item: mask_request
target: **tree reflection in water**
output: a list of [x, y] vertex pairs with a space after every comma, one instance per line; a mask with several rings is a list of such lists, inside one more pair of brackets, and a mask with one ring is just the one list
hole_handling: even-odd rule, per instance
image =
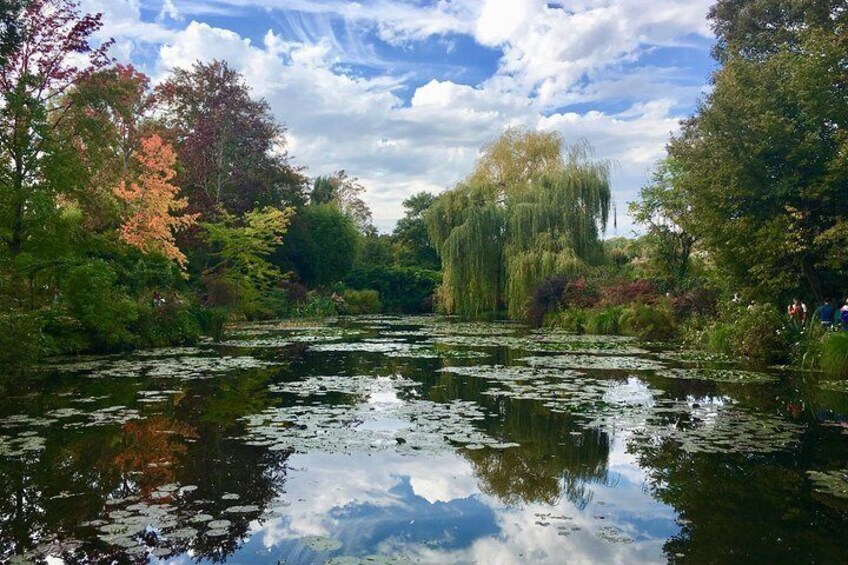
[[[25, 553], [33, 557], [49, 553], [70, 563], [116, 560], [120, 562], [146, 561], [138, 546], [161, 555], [176, 555], [190, 550], [193, 557], [222, 561], [237, 550], [247, 536], [251, 520], [259, 520], [271, 502], [280, 496], [286, 479], [288, 452], [272, 452], [231, 438], [239, 433], [238, 417], [247, 411], [266, 406], [269, 371], [247, 371], [211, 382], [190, 382], [167, 402], [150, 408], [152, 415], [118, 424], [89, 427], [71, 427], [55, 423], [36, 430], [45, 440], [44, 450], [0, 457], [0, 562]], [[114, 397], [131, 398], [144, 383], [127, 379], [111, 381]], [[223, 535], [207, 536], [209, 528], [196, 517], [204, 514], [230, 522]], [[79, 407], [64, 397], [61, 407]], [[136, 548], [120, 547], [129, 543], [133, 539]], [[39, 387], [45, 383], [35, 381], [29, 385]], [[241, 506], [238, 512], [226, 511]]]

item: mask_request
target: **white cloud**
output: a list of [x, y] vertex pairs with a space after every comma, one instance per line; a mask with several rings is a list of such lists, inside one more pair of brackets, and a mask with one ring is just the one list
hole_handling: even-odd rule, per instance
[[[562, 132], [567, 141], [589, 140], [601, 156], [617, 163], [612, 186], [621, 210], [633, 197], [682, 116], [678, 108], [690, 106], [702, 87], [674, 67], [625, 67], [657, 46], [673, 45], [710, 34], [703, 18], [710, 0], [656, 0], [648, 10], [640, 0], [577, 0], [560, 9], [539, 0], [443, 0], [425, 6], [391, 0], [344, 2], [337, 0], [234, 0], [156, 3], [156, 9], [170, 17], [156, 23], [143, 21], [138, 0], [85, 0], [85, 10], [104, 12], [104, 36], [116, 37], [118, 58], [132, 60], [150, 44], [158, 47], [148, 67], [160, 80], [171, 68], [188, 66], [198, 60], [224, 59], [244, 74], [255, 95], [267, 98], [276, 116], [288, 126], [289, 152], [315, 176], [343, 168], [364, 182], [378, 227], [389, 229], [402, 214], [401, 202], [414, 191], [440, 191], [468, 174], [482, 146], [510, 125], [523, 124]], [[409, 97], [400, 95], [411, 77], [388, 70], [365, 37], [368, 30], [394, 45], [446, 34], [463, 34], [503, 52], [497, 72], [478, 84], [470, 85], [434, 78], [413, 89]], [[266, 8], [271, 28], [260, 42], [253, 42], [234, 31], [199, 21], [178, 22], [172, 18], [223, 11], [229, 13], [246, 12], [257, 7]], [[368, 76], [355, 75], [346, 65], [354, 63], [370, 64], [384, 70]], [[617, 111], [583, 110], [579, 113], [558, 111], [561, 106], [578, 103], [581, 108], [603, 108], [614, 101]], [[619, 234], [629, 232], [629, 220], [621, 217]]]

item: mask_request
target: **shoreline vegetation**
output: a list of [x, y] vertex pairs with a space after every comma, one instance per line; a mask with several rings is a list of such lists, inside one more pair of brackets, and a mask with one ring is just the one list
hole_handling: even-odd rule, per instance
[[[93, 44], [102, 17], [81, 13], [74, 0], [12, 1], [0, 42], [0, 365], [29, 366], [45, 356], [194, 344], [204, 335], [222, 340], [228, 322], [383, 313], [448, 313], [467, 318], [504, 317], [536, 326], [592, 334], [633, 336], [765, 364], [782, 364], [821, 371], [829, 377], [848, 378], [848, 333], [827, 330], [820, 322], [818, 306], [827, 298], [842, 300], [848, 295], [848, 198], [848, 109], [844, 102], [848, 49], [846, 11], [797, 7], [775, 22], [779, 10], [738, 8], [738, 2], [720, 0], [709, 14], [718, 38], [711, 90], [668, 145], [668, 153], [629, 210], [645, 235], [604, 239], [609, 222], [617, 219], [609, 163], [595, 158], [589, 144], [567, 144], [561, 134], [513, 127], [484, 147], [471, 173], [443, 194], [417, 193], [404, 201], [405, 215], [390, 235], [376, 232], [360, 181], [343, 170], [311, 176], [286, 153], [286, 128], [236, 71], [220, 60], [175, 70], [154, 87], [148, 76], [108, 58], [109, 43]], [[811, 305], [804, 321], [788, 317], [784, 309], [795, 296]]]

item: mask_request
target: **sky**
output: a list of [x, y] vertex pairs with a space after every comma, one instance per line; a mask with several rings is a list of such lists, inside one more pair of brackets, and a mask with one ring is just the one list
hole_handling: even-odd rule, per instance
[[195, 62], [223, 59], [243, 74], [254, 96], [266, 98], [276, 118], [287, 127], [287, 148], [295, 164], [305, 166], [310, 176], [326, 175], [342, 168], [362, 182], [377, 228], [386, 233], [403, 214], [402, 200], [419, 191], [442, 192], [470, 173], [482, 147], [511, 125], [561, 133], [567, 143], [590, 143], [597, 157], [612, 162], [612, 187], [618, 222], [606, 235], [631, 235], [638, 230], [626, 213], [627, 203], [636, 198], [681, 119], [692, 113], [708, 87], [713, 37], [705, 17], [712, 0], [585, 0], [550, 2], [531, 0], [123, 0], [81, 0], [83, 11], [103, 13], [101, 39], [114, 38], [113, 56], [120, 62], [131, 63], [159, 82], [174, 68], [191, 66]]

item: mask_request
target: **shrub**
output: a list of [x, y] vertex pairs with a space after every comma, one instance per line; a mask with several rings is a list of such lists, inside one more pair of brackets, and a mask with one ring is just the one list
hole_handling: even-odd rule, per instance
[[190, 345], [196, 343], [201, 333], [200, 323], [185, 299], [177, 293], [171, 293], [161, 296], [158, 301], [153, 293], [148, 292], [142, 294], [139, 298], [137, 306], [139, 316], [135, 328], [138, 338], [138, 345], [144, 347], [161, 347], [171, 345]]
[[586, 323], [586, 331], [591, 334], [606, 335], [619, 335], [621, 332], [619, 321], [624, 309], [620, 306], [609, 306], [605, 308], [590, 311]]
[[550, 313], [544, 319], [545, 327], [557, 328], [576, 333], [584, 333], [586, 328], [586, 324], [588, 316], [586, 310], [575, 308], [572, 308]]
[[627, 306], [637, 302], [650, 304], [654, 303], [659, 296], [659, 291], [657, 285], [653, 281], [646, 279], [641, 279], [634, 281], [619, 281], [604, 287], [601, 292], [601, 304], [608, 305], [622, 305]]
[[717, 300], [718, 296], [716, 292], [712, 290], [703, 288], [696, 288], [673, 297], [671, 300], [671, 306], [674, 317], [678, 322], [682, 321], [694, 315], [707, 316], [714, 316], [717, 311]]
[[624, 309], [619, 319], [619, 323], [622, 333], [648, 340], [668, 340], [674, 335], [674, 323], [668, 311], [662, 307], [639, 304], [635, 304]]
[[756, 304], [744, 309], [740, 309], [737, 319], [731, 322], [733, 328], [730, 335], [732, 354], [753, 360], [770, 363], [788, 361], [790, 348], [789, 336], [785, 327], [786, 321], [778, 309], [768, 304]]
[[528, 309], [528, 322], [537, 326], [542, 325], [546, 315], [555, 311], [572, 308], [589, 308], [597, 302], [597, 293], [587, 282], [584, 277], [571, 278], [561, 275], [557, 275], [544, 280], [536, 287], [530, 301]]
[[357, 269], [347, 278], [346, 283], [349, 288], [356, 290], [376, 290], [379, 294], [382, 307], [385, 311], [405, 313], [423, 313], [432, 311], [433, 295], [441, 281], [441, 272], [411, 267], [377, 267], [369, 269]]
[[224, 328], [230, 317], [230, 313], [228, 309], [215, 307], [200, 307], [195, 309], [194, 316], [198, 323], [202, 334], [212, 337], [214, 341], [219, 341], [223, 338], [224, 332]]
[[734, 355], [734, 325], [724, 322], [717, 321], [716, 323], [709, 327], [705, 334], [706, 342], [706, 349], [711, 352], [729, 356]]
[[308, 298], [296, 306], [293, 312], [295, 316], [303, 318], [323, 318], [337, 316], [341, 299], [319, 294], [312, 292]]
[[44, 352], [45, 345], [41, 330], [41, 320], [35, 314], [9, 313], [0, 315], [0, 367], [8, 368], [25, 366], [38, 360]]
[[822, 371], [828, 376], [840, 378], [848, 378], [848, 333], [844, 332], [832, 332], [820, 340], [821, 346], [821, 354], [819, 360], [819, 365]]
[[99, 350], [114, 350], [128, 347], [133, 344], [135, 336], [130, 332], [130, 326], [138, 317], [136, 303], [130, 299], [121, 288], [115, 285], [116, 277], [114, 270], [102, 261], [92, 261], [70, 270], [65, 282], [65, 296], [70, 313], [79, 321], [90, 337], [91, 346]]
[[344, 303], [342, 307], [343, 312], [349, 314], [371, 314], [379, 312], [381, 308], [379, 293], [375, 290], [352, 290], [348, 289], [343, 292]]

